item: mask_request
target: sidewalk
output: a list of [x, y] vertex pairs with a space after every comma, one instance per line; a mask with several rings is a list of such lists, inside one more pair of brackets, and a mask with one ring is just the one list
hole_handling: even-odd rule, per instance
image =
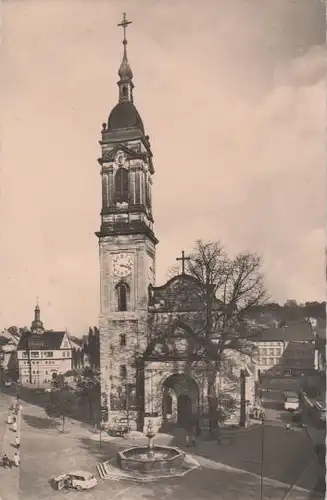
[[[19, 469], [14, 466], [10, 469], [0, 468], [0, 496], [1, 500], [19, 500]], [[6, 422], [5, 427], [1, 449], [1, 458], [5, 453], [11, 460], [16, 450], [15, 445], [15, 439], [16, 433], [11, 430], [11, 426]], [[19, 436], [20, 430], [20, 411], [17, 416], [17, 433]], [[9, 412], [9, 408], [7, 413], [0, 416], [7, 421], [7, 419]]]

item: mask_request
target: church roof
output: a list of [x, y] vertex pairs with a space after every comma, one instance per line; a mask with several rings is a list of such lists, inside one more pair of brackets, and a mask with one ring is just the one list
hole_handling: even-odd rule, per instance
[[180, 274], [172, 278], [163, 285], [155, 287], [150, 284], [149, 293], [149, 307], [151, 311], [200, 311], [204, 309], [204, 305], [203, 301], [204, 295], [204, 287], [199, 280], [192, 276], [187, 274]]
[[110, 131], [119, 129], [136, 128], [142, 129], [141, 130], [144, 135], [144, 128], [142, 120], [133, 102], [129, 101], [125, 101], [117, 104], [112, 110], [109, 116], [108, 123], [108, 128]]

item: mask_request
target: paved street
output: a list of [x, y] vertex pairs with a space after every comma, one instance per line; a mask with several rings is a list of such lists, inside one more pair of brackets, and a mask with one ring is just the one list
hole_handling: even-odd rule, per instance
[[[80, 493], [84, 499], [92, 498], [96, 500], [163, 499], [173, 497], [177, 500], [204, 498], [234, 500], [260, 499], [260, 479], [262, 432], [260, 424], [244, 431], [230, 431], [223, 435], [223, 443], [219, 446], [212, 442], [199, 441], [195, 451], [191, 450], [201, 464], [201, 468], [181, 478], [142, 485], [100, 479], [96, 470], [96, 464], [116, 455], [116, 451], [129, 445], [127, 440], [117, 439], [103, 442], [100, 449], [98, 435], [94, 435], [88, 427], [76, 422], [66, 424], [66, 433], [62, 434], [58, 430], [61, 426], [59, 422], [49, 418], [41, 407], [24, 402], [21, 423], [21, 463], [18, 486], [18, 470], [1, 470], [1, 485], [0, 494], [1, 500], [16, 500], [18, 488], [25, 500], [47, 500], [76, 497], [76, 492], [54, 491], [48, 482], [51, 478], [61, 473], [76, 469], [88, 470], [98, 478], [99, 484], [95, 491]], [[291, 485], [297, 484], [285, 498], [290, 499], [310, 500], [314, 498], [324, 498], [308, 493], [316, 484], [318, 467], [309, 433], [305, 430], [294, 426], [287, 432], [285, 424], [291, 416], [282, 410], [281, 399], [281, 391], [275, 388], [264, 393], [264, 399], [267, 410], [267, 418], [264, 428], [264, 499], [281, 500], [287, 493]], [[10, 444], [14, 436], [6, 424], [7, 410], [12, 398], [1, 393], [0, 402], [1, 421], [0, 426], [3, 445], [12, 454], [14, 450]], [[170, 441], [182, 447], [185, 443], [183, 437], [177, 436]], [[158, 440], [166, 438], [161, 435]]]
[[[199, 442], [197, 448], [193, 452], [202, 467], [184, 477], [147, 484], [132, 484], [128, 482], [102, 481], [96, 472], [96, 464], [114, 456], [118, 450], [130, 445], [127, 440], [117, 439], [103, 442], [100, 449], [99, 436], [95, 436], [89, 429], [77, 422], [66, 424], [66, 434], [60, 433], [56, 427], [57, 422], [46, 416], [43, 409], [23, 402], [24, 406], [21, 425], [21, 464], [19, 476], [19, 489], [24, 500], [47, 500], [77, 497], [77, 492], [54, 491], [48, 481], [60, 473], [78, 469], [87, 470], [93, 473], [99, 481], [97, 488], [91, 492], [80, 493], [84, 499], [107, 500], [142, 500], [155, 498], [164, 500], [172, 497], [177, 500], [206, 498], [228, 500], [252, 500], [260, 498], [260, 478], [262, 431], [260, 425], [245, 431], [235, 431], [225, 436], [220, 447], [211, 442]], [[267, 406], [267, 419], [264, 430], [264, 500], [283, 500], [281, 498], [305, 500], [321, 497], [308, 493], [317, 482], [317, 464], [310, 438], [305, 430], [296, 428], [286, 431], [283, 411], [278, 408], [279, 393], [271, 391], [265, 395]], [[9, 471], [1, 471], [7, 488], [1, 490], [1, 500], [17, 499], [17, 484], [13, 482]], [[6, 411], [9, 401], [7, 396], [0, 395], [0, 408]], [[177, 436], [173, 441], [180, 446], [184, 446], [184, 440]], [[2, 434], [9, 433], [4, 422], [0, 425]], [[298, 485], [285, 497], [292, 484]]]

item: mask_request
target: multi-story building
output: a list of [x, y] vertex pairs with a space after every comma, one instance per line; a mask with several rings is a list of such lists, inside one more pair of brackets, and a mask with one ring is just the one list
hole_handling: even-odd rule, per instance
[[258, 349], [257, 366], [257, 374], [285, 375], [299, 375], [303, 373], [308, 375], [312, 373], [314, 369], [314, 357], [315, 335], [310, 323], [306, 321], [294, 321], [284, 325], [263, 329], [253, 338], [253, 340]]
[[40, 308], [36, 304], [35, 311], [35, 316], [31, 326], [31, 331], [26, 331], [22, 333], [17, 349], [17, 354], [19, 377], [21, 385], [30, 385], [40, 387], [44, 386], [51, 382], [54, 374], [63, 374], [72, 369], [72, 347], [67, 332], [61, 331], [45, 330], [42, 322], [40, 318]]

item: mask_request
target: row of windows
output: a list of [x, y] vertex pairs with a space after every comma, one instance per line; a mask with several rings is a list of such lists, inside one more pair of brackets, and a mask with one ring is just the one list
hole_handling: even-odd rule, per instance
[[261, 356], [268, 356], [266, 355], [274, 356], [278, 356], [282, 355], [282, 351], [283, 352], [281, 348], [268, 348], [270, 349], [264, 348], [260, 348], [259, 351]]
[[[54, 357], [54, 352], [52, 351], [40, 351], [42, 352], [36, 351], [30, 351], [30, 357], [33, 358], [46, 357], [50, 358]], [[62, 353], [62, 357], [70, 357], [71, 355], [71, 351], [69, 350], [67, 351], [61, 351]], [[28, 357], [28, 352], [24, 351], [26, 352], [22, 352], [22, 356], [25, 358]]]
[[266, 341], [268, 342], [262, 342], [258, 343], [259, 347], [262, 346], [280, 346], [280, 347], [285, 344], [284, 343], [283, 341], [271, 341], [273, 342], [269, 341], [270, 342]]
[[[43, 371], [45, 372], [37, 370], [32, 370], [32, 374], [40, 375], [38, 374], [43, 373], [46, 375], [48, 375], [48, 371]], [[29, 374], [29, 370], [23, 370], [22, 373], [23, 375], [27, 375]]]
[[[56, 364], [56, 361], [54, 360], [44, 360], [44, 364]], [[43, 363], [41, 363], [38, 361], [33, 361], [33, 359], [30, 363], [33, 365], [36, 365], [41, 366], [39, 365]], [[22, 363], [25, 365], [29, 365], [29, 361], [23, 361]]]
[[259, 358], [259, 360], [260, 364], [265, 365], [271, 365], [271, 366], [279, 363], [279, 358]]
[[[34, 385], [41, 383], [47, 383], [51, 382], [51, 379], [46, 379], [40, 380], [40, 379], [38, 376], [35, 380], [35, 378], [33, 379], [32, 377], [31, 383]], [[29, 376], [27, 376], [23, 378], [22, 381], [25, 382], [29, 383]]]

